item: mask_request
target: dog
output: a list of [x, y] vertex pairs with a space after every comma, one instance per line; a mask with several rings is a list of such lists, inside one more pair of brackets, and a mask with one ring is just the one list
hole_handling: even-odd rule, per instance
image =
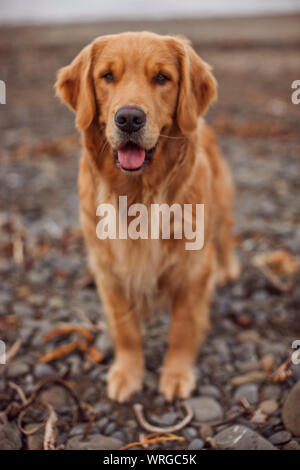
[[[234, 190], [229, 170], [218, 149], [213, 132], [204, 121], [203, 116], [217, 95], [217, 84], [209, 65], [200, 58], [187, 40], [181, 37], [163, 36], [148, 32], [128, 32], [98, 37], [80, 52], [71, 64], [59, 70], [55, 86], [58, 95], [76, 114], [76, 125], [82, 134], [84, 151], [80, 163], [79, 175], [80, 217], [90, 265], [102, 301], [115, 348], [115, 359], [108, 375], [108, 397], [121, 403], [129, 400], [134, 392], [141, 390], [144, 370], [143, 345], [141, 323], [144, 316], [154, 311], [160, 304], [169, 305], [171, 312], [171, 323], [166, 354], [160, 376], [159, 390], [168, 401], [189, 396], [195, 387], [194, 364], [200, 346], [210, 325], [209, 316], [210, 301], [216, 284], [234, 280], [239, 274], [239, 264], [234, 251], [234, 240], [232, 235]], [[186, 239], [154, 239], [100, 239], [96, 233], [98, 204], [110, 204], [118, 210], [120, 195], [127, 197], [128, 204], [144, 204], [147, 208], [154, 204], [204, 204], [204, 244], [201, 250], [186, 251], [185, 246]]]

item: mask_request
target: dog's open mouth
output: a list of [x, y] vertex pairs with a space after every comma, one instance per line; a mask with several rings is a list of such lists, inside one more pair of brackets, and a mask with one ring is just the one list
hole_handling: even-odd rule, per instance
[[124, 170], [132, 172], [137, 171], [145, 167], [151, 160], [154, 154], [156, 147], [156, 145], [147, 151], [143, 148], [132, 142], [128, 142], [126, 145], [121, 148], [114, 151], [114, 155], [116, 159], [119, 166]]

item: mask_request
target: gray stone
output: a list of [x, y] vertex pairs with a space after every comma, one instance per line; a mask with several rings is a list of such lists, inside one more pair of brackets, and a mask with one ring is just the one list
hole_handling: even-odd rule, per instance
[[192, 408], [194, 412], [194, 417], [196, 421], [203, 422], [213, 421], [222, 419], [223, 415], [223, 410], [221, 406], [214, 398], [210, 397], [196, 397], [188, 400], [188, 402]]
[[[43, 450], [44, 436], [44, 427], [38, 429], [34, 434], [30, 434], [26, 436], [27, 440], [27, 446], [28, 450]], [[40, 425], [40, 423], [30, 423], [25, 425], [25, 427], [26, 431], [30, 431]]]
[[286, 450], [300, 450], [300, 443], [299, 443], [295, 440], [291, 440], [291, 441], [284, 445], [283, 449]]
[[202, 449], [204, 445], [204, 441], [202, 439], [198, 438], [196, 438], [189, 444], [188, 449], [189, 450], [198, 450]]
[[282, 416], [283, 422], [285, 426], [292, 434], [296, 436], [300, 436], [300, 381], [298, 381], [291, 390], [288, 395], [283, 406], [282, 412]]
[[170, 426], [174, 424], [177, 420], [177, 415], [174, 411], [170, 411], [158, 416], [153, 414], [151, 415], [151, 419], [154, 423], [159, 425], [160, 426]]
[[268, 441], [256, 432], [249, 428], [245, 426], [239, 425], [234, 425], [225, 429], [220, 432], [215, 436], [215, 440], [218, 448], [223, 450], [227, 449], [242, 450], [276, 450], [276, 448]]
[[111, 435], [116, 429], [116, 424], [114, 422], [110, 422], [110, 424], [109, 422], [105, 428], [104, 433], [107, 435]]
[[30, 367], [28, 363], [24, 362], [24, 360], [22, 359], [17, 359], [8, 364], [7, 369], [7, 374], [9, 378], [17, 378], [29, 373], [30, 369]]
[[104, 331], [106, 332], [102, 332], [98, 337], [96, 341], [96, 346], [103, 355], [106, 356], [106, 357], [111, 355], [113, 351], [113, 345], [108, 333], [108, 332]]
[[268, 355], [266, 354], [271, 354], [280, 358], [283, 359], [287, 356], [288, 352], [287, 348], [284, 344], [280, 343], [271, 343], [266, 341], [262, 341], [259, 348], [260, 350], [260, 355], [263, 356]]
[[274, 400], [278, 401], [281, 395], [282, 389], [279, 385], [273, 384], [269, 384], [271, 385], [267, 385], [263, 388], [262, 395], [263, 399], [266, 400]]
[[68, 394], [66, 390], [59, 386], [54, 386], [44, 391], [40, 394], [40, 398], [42, 402], [52, 405], [54, 408], [58, 409], [67, 405], [68, 401]]
[[270, 415], [274, 413], [278, 409], [278, 405], [277, 401], [273, 400], [266, 400], [260, 403], [259, 408], [263, 414]]
[[109, 420], [108, 419], [107, 417], [102, 417], [97, 423], [97, 425], [101, 432], [102, 431], [103, 431], [107, 425]]
[[198, 436], [198, 434], [197, 430], [193, 427], [189, 426], [190, 427], [185, 428], [182, 432], [185, 438], [189, 441], [190, 441], [196, 437]]
[[39, 379], [49, 376], [54, 374], [55, 372], [54, 368], [49, 364], [47, 364], [37, 363], [34, 367], [34, 376]]
[[218, 388], [212, 385], [203, 385], [199, 387], [199, 391], [201, 395], [206, 396], [211, 396], [217, 399], [219, 399], [221, 398], [221, 394]]
[[246, 399], [249, 403], [250, 404], [256, 404], [258, 401], [259, 397], [257, 384], [247, 384], [241, 386], [237, 388], [234, 394], [233, 401], [237, 403], [239, 403], [242, 399]]
[[290, 441], [292, 437], [290, 432], [286, 431], [279, 431], [272, 435], [271, 435], [269, 439], [272, 444], [277, 445], [284, 444]]
[[118, 450], [123, 445], [122, 441], [113, 437], [109, 437], [97, 434], [99, 435], [90, 435], [83, 441], [80, 436], [76, 436], [72, 438], [68, 441], [66, 446], [66, 450]]
[[16, 424], [12, 422], [11, 423], [7, 421], [3, 424], [0, 424], [0, 450], [18, 450], [21, 448], [22, 444], [21, 438], [21, 434]]

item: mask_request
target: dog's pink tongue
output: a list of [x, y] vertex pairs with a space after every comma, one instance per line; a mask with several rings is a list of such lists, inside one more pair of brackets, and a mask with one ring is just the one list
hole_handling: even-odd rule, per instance
[[122, 167], [126, 169], [136, 169], [142, 166], [143, 163], [145, 159], [145, 150], [139, 147], [135, 146], [126, 146], [123, 148], [118, 150], [118, 159]]

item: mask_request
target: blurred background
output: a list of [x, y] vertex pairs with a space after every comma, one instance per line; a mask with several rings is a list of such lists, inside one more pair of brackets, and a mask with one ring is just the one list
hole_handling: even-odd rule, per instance
[[[194, 421], [179, 434], [186, 440], [155, 444], [156, 448], [212, 448], [211, 436], [220, 448], [225, 445], [219, 434], [230, 429], [232, 423], [247, 426], [242, 448], [253, 448], [253, 433], [261, 448], [300, 448], [300, 418], [293, 410], [300, 410], [299, 395], [292, 390], [299, 386], [300, 366], [293, 365], [281, 382], [270, 380], [270, 374], [290, 357], [292, 341], [300, 338], [300, 279], [298, 270], [300, 243], [300, 158], [299, 120], [300, 106], [291, 102], [292, 82], [300, 79], [300, 0], [220, 1], [201, 2], [196, 0], [143, 2], [117, 0], [113, 2], [56, 0], [51, 2], [11, 0], [0, 2], [0, 79], [6, 83], [6, 104], [0, 106], [0, 337], [7, 345], [7, 364], [0, 367], [0, 410], [9, 417], [8, 440], [0, 440], [0, 448], [43, 448], [43, 429], [26, 437], [16, 424], [17, 411], [10, 411], [11, 402], [20, 400], [9, 382], [17, 383], [27, 397], [49, 377], [68, 380], [82, 401], [90, 405], [90, 412], [74, 421], [74, 404], [67, 388], [52, 382], [39, 396], [39, 405], [30, 409], [24, 418], [24, 427], [29, 429], [48, 418], [43, 403], [52, 403], [59, 417], [56, 427], [55, 445], [70, 448], [117, 448], [139, 439], [141, 430], [136, 421], [131, 405], [120, 406], [107, 401], [105, 390], [105, 377], [112, 360], [112, 347], [102, 320], [103, 312], [85, 263], [85, 254], [78, 221], [77, 171], [80, 152], [79, 137], [74, 127], [74, 116], [55, 98], [53, 87], [57, 70], [71, 61], [84, 45], [97, 36], [129, 30], [149, 30], [164, 34], [182, 34], [189, 37], [200, 56], [211, 64], [219, 84], [219, 99], [206, 116], [217, 133], [219, 144], [232, 170], [237, 192], [235, 234], [243, 269], [240, 281], [217, 291], [212, 309], [213, 328], [197, 362], [197, 386], [191, 403], [195, 413]], [[167, 406], [157, 392], [157, 377], [166, 345], [168, 315], [162, 314], [147, 327], [145, 344], [147, 372], [144, 391], [134, 398], [145, 405], [149, 421], [162, 426], [170, 425], [182, 417], [176, 404]], [[73, 345], [83, 334], [77, 327], [87, 330], [93, 336], [94, 354], [86, 347], [79, 349]], [[75, 325], [75, 330], [44, 336], [62, 324]], [[205, 436], [199, 423], [212, 422]], [[57, 356], [52, 352], [62, 346]], [[222, 425], [222, 419], [233, 417]]]

